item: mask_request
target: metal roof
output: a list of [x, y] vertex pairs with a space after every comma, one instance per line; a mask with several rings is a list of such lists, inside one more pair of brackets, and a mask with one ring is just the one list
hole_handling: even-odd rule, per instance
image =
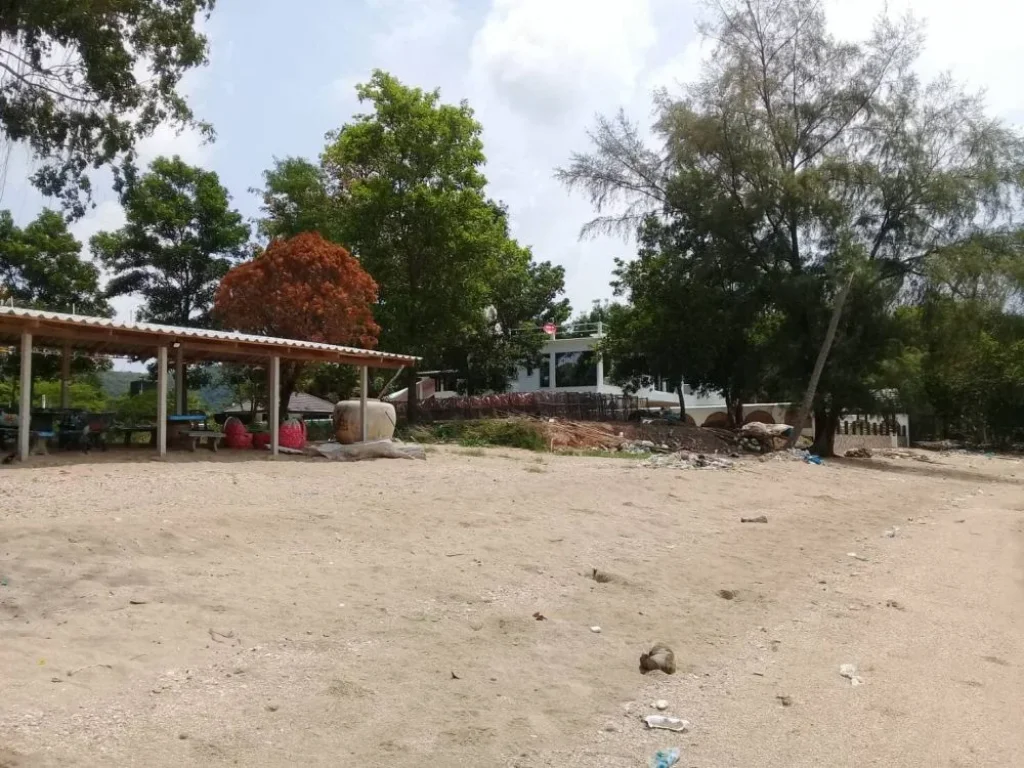
[[354, 362], [382, 367], [414, 366], [419, 357], [323, 343], [216, 330], [168, 326], [7, 306], [0, 306], [0, 340], [13, 344], [25, 329], [33, 334], [33, 345], [37, 347], [69, 345], [73, 347], [110, 355], [125, 354], [134, 356], [146, 353], [159, 345], [178, 341], [186, 351], [203, 351], [203, 357], [226, 361], [265, 358], [273, 354], [292, 359], [329, 360], [336, 357], [341, 362]]

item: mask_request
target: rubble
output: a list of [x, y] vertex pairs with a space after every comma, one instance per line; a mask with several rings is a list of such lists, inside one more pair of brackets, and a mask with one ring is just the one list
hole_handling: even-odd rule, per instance
[[693, 469], [731, 469], [734, 465], [734, 461], [714, 455], [697, 454], [683, 451], [671, 454], [651, 456], [643, 465], [652, 468]]

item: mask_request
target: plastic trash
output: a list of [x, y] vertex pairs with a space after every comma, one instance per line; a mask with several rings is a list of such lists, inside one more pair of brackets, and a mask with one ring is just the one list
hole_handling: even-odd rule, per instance
[[685, 720], [673, 717], [658, 715], [648, 715], [642, 719], [649, 729], [661, 729], [679, 732], [685, 731], [689, 726], [689, 722]]
[[660, 750], [652, 757], [650, 764], [651, 768], [670, 768], [679, 762], [681, 755], [680, 749], [674, 746], [673, 748]]
[[824, 463], [821, 457], [813, 454], [809, 454], [805, 457], [805, 461], [819, 466], [824, 464]]

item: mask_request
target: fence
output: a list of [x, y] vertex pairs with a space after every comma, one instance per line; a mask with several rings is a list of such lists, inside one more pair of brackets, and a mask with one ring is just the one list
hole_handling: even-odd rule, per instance
[[834, 448], [838, 455], [848, 450], [861, 448], [876, 449], [903, 447], [909, 446], [908, 426], [891, 417], [857, 417], [851, 420], [843, 420], [837, 426]]
[[[623, 395], [613, 395], [593, 393], [565, 393], [531, 392], [448, 398], [432, 398], [418, 403], [420, 415], [424, 421], [436, 421], [501, 417], [517, 414], [551, 418], [561, 418], [585, 421], [626, 421], [636, 411], [647, 407], [647, 399]], [[405, 420], [407, 403], [395, 403], [399, 420]]]

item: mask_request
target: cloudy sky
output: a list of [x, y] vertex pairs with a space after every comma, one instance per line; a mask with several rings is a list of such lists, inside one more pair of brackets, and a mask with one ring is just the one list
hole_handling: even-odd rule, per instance
[[[706, 52], [694, 29], [698, 0], [293, 0], [220, 0], [206, 28], [211, 42], [211, 65], [189, 76], [185, 88], [198, 115], [214, 124], [219, 138], [211, 145], [164, 130], [144, 144], [144, 158], [173, 153], [218, 171], [236, 206], [249, 217], [257, 213], [257, 199], [250, 192], [274, 157], [318, 155], [326, 134], [360, 110], [352, 88], [375, 68], [387, 69], [409, 85], [441, 89], [445, 101], [468, 100], [483, 125], [490, 195], [508, 204], [515, 237], [533, 247], [536, 257], [565, 265], [568, 295], [576, 309], [586, 309], [592, 300], [610, 297], [609, 280], [613, 257], [631, 255], [632, 244], [614, 239], [578, 241], [578, 229], [593, 213], [585, 200], [570, 196], [552, 179], [552, 168], [565, 163], [571, 152], [588, 148], [586, 133], [595, 115], [623, 108], [639, 122], [649, 123], [652, 90], [664, 86], [670, 88], [695, 76]], [[992, 110], [1009, 120], [1024, 124], [1024, 92], [1017, 81], [1024, 68], [1024, 48], [1017, 43], [1024, 21], [1024, 5], [1008, 0], [971, 0], [969, 14], [960, 0], [892, 0], [888, 7], [897, 14], [909, 9], [928, 22], [929, 42], [920, 66], [927, 75], [947, 70], [974, 87], [987, 89]], [[855, 38], [866, 33], [884, 0], [829, 0], [830, 23], [838, 34]], [[44, 201], [23, 183], [25, 160], [16, 154], [10, 162], [0, 207], [10, 208], [19, 222], [29, 221]], [[98, 192], [96, 208], [73, 228], [80, 239], [124, 223], [120, 208], [108, 190]], [[135, 301], [119, 301], [119, 314], [127, 314]]]

